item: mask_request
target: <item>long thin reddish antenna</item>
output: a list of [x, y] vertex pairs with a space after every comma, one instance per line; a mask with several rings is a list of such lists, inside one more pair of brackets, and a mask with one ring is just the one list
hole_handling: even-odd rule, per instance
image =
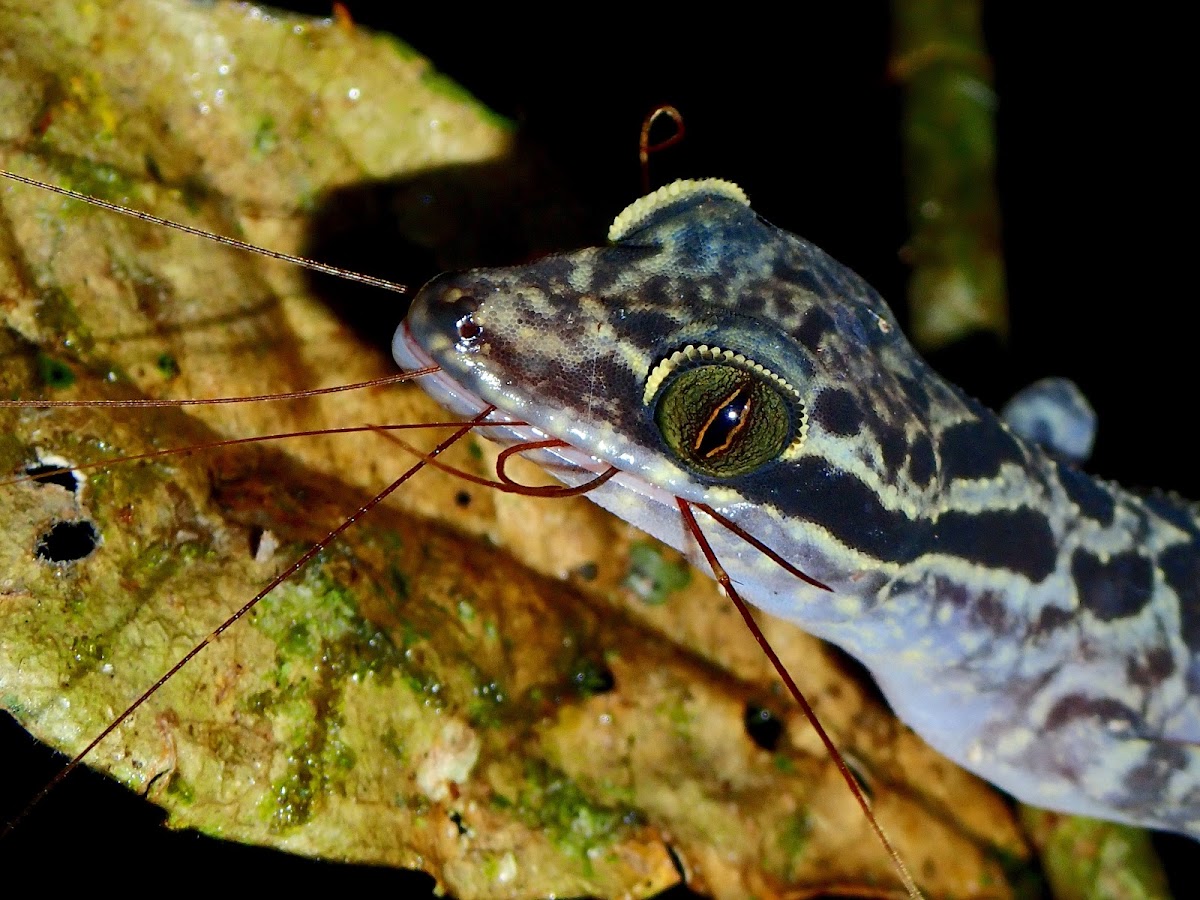
[[[60, 467], [41, 468], [35, 473], [0, 479], [0, 487], [31, 481], [44, 481], [55, 476], [80, 471], [108, 468], [115, 465], [178, 455], [185, 455], [239, 445], [279, 441], [293, 438], [373, 432], [384, 433], [392, 431], [443, 428], [460, 428], [464, 423], [460, 421], [421, 422], [386, 425], [365, 425], [283, 432], [239, 438], [220, 439], [181, 447], [169, 448]], [[510, 422], [476, 422], [473, 428], [511, 426]], [[435, 466], [466, 477], [467, 473], [462, 473], [439, 462]], [[425, 453], [415, 452], [416, 456], [432, 462]]]
[[[618, 474], [619, 470], [610, 466], [603, 472], [583, 483], [573, 486], [536, 486], [519, 483], [506, 474], [507, 460], [515, 453], [520, 453], [530, 450], [569, 446], [566, 442], [556, 439], [523, 443], [506, 448], [499, 454], [496, 465], [498, 480], [488, 479], [447, 464], [435, 459], [397, 436], [383, 431], [389, 426], [370, 426], [380, 430], [382, 437], [398, 445], [437, 469], [471, 483], [508, 493], [541, 498], [563, 498], [585, 494], [599, 487]], [[526, 424], [519, 422], [481, 422], [476, 424], [510, 426]]]
[[[661, 105], [654, 108], [644, 119], [639, 137], [639, 160], [641, 172], [643, 194], [648, 194], [650, 190], [649, 160], [651, 155], [662, 151], [682, 141], [686, 133], [682, 114], [672, 105]], [[650, 132], [657, 121], [663, 117], [670, 118], [676, 129], [669, 137], [653, 144], [650, 143]]]
[[687, 528], [696, 540], [717, 581], [734, 604], [752, 634], [819, 737], [883, 847], [891, 859], [910, 898], [920, 900], [923, 896], [903, 860], [871, 810], [869, 802], [840, 752], [820, 722], [812, 708], [762, 632], [745, 602], [737, 592], [696, 520], [688, 501], [677, 497], [676, 501]]
[[262, 248], [247, 242], [209, 232], [138, 210], [105, 201], [82, 193], [1, 169], [0, 175], [14, 181], [145, 222], [209, 240], [219, 244], [268, 258], [293, 264], [309, 270], [397, 293], [408, 293], [408, 287], [402, 284], [356, 272], [348, 269], [318, 262], [308, 258]]
[[440, 372], [440, 367], [432, 366], [354, 383], [271, 394], [191, 399], [111, 399], [107, 400], [41, 399], [0, 399], [0, 408], [93, 408], [97, 407], [124, 408], [176, 407], [231, 404], [296, 399], [389, 385]]
[[749, 532], [736, 522], [722, 515], [706, 503], [693, 503], [692, 505], [722, 526], [735, 534], [756, 550], [760, 551], [770, 560], [790, 575], [794, 575], [806, 584], [810, 584], [816, 588], [833, 593], [833, 588], [826, 584], [801, 571]]
[[[298, 571], [345, 532], [357, 521], [384, 500], [426, 465], [426, 461], [422, 459], [360, 507], [273, 579], [252, 598], [225, 620], [183, 656], [139, 696], [41, 789], [15, 818], [6, 823], [0, 831], [0, 841], [4, 840], [41, 802], [77, 768], [96, 746], [131, 717], [138, 709], [181, 669], [233, 625], [247, 614], [267, 595]], [[432, 450], [429, 456], [437, 456], [470, 432], [472, 428], [493, 411], [494, 407], [489, 406], [472, 421], [464, 424]]]

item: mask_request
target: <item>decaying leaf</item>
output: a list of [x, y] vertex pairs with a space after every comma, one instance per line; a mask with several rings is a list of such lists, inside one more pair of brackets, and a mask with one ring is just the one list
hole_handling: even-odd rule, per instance
[[[424, 869], [458, 897], [650, 896], [679, 880], [673, 853], [697, 890], [728, 897], [894, 892], [898, 880], [822, 749], [706, 576], [679, 577], [677, 558], [579, 499], [563, 502], [492, 494], [426, 471], [191, 663], [88, 760], [168, 810], [171, 825], [315, 856]], [[408, 49], [340, 25], [276, 18], [240, 6], [128, 2], [110, 16], [80, 19], [75, 3], [0, 6], [3, 167], [289, 252], [305, 246], [311, 209], [334, 190], [364, 180], [413, 178], [437, 166], [497, 165], [511, 143], [508, 127], [438, 78]], [[73, 753], [190, 647], [373, 491], [413, 463], [402, 450], [369, 433], [80, 470], [77, 478], [3, 487], [0, 702], [38, 738]], [[14, 184], [0, 186], [5, 394], [69, 398], [241, 396], [352, 381], [387, 373], [389, 365], [316, 301], [297, 272]], [[923, 746], [818, 641], [771, 621], [768, 633], [869, 788], [877, 815], [931, 896], [1010, 896], [1004, 867], [1025, 854], [1005, 802]], [[378, 422], [443, 421], [446, 417], [414, 386], [312, 400], [176, 411], [6, 411], [0, 453], [5, 472], [92, 462], [221, 437]], [[486, 473], [495, 452], [472, 436], [449, 455], [453, 464]], [[83, 536], [68, 552], [50, 540], [64, 522]], [[651, 603], [643, 588], [657, 555], [661, 568]]]

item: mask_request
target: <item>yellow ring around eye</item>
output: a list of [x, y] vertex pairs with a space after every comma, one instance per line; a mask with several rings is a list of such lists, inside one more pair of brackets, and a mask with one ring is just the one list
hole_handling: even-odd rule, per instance
[[[798, 457], [807, 435], [808, 416], [799, 390], [783, 377], [744, 354], [713, 345], [689, 344], [660, 360], [649, 372], [643, 390], [643, 406], [654, 404], [656, 425], [681, 464], [712, 477], [728, 477], [749, 472], [773, 458], [788, 460]], [[731, 387], [725, 396], [710, 395], [689, 377], [685, 384], [695, 385], [703, 398], [696, 402], [710, 404], [699, 426], [693, 419], [702, 413], [695, 412], [687, 396], [676, 396], [664, 402], [666, 392], [689, 372], [712, 368], [743, 373], [756, 384], [761, 384], [767, 393], [747, 392], [740, 395]], [[772, 453], [764, 450], [761, 462], [741, 464], [747, 460], [759, 458], [760, 454], [749, 450], [762, 439], [763, 415], [773, 420], [781, 406], [790, 437], [783, 447]], [[718, 440], [721, 431], [712, 428], [723, 424], [716, 416], [723, 410], [727, 413], [723, 426], [731, 432]], [[691, 431], [692, 453], [685, 449], [686, 440], [680, 428]], [[705, 447], [706, 461], [697, 462], [692, 458], [701, 446]], [[681, 414], [691, 417], [677, 424], [673, 417]], [[726, 464], [715, 458], [723, 454], [730, 455]], [[677, 439], [683, 442], [676, 446], [671, 442]]]
[[654, 419], [667, 447], [682, 466], [712, 478], [729, 478], [750, 474], [770, 462], [784, 458], [803, 438], [805, 418], [803, 408], [795, 394], [760, 368], [732, 362], [709, 362], [674, 368], [660, 380], [661, 387], [654, 401]]

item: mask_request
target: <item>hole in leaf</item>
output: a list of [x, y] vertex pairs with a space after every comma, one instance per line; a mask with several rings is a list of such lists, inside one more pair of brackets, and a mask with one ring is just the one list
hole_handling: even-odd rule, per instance
[[762, 749], [772, 753], [776, 750], [783, 731], [783, 722], [770, 710], [749, 702], [745, 707], [744, 724], [747, 734], [756, 745]]
[[271, 530], [258, 527], [253, 527], [249, 533], [249, 548], [252, 558], [259, 564], [269, 563], [280, 546], [280, 540]]
[[595, 581], [599, 574], [599, 568], [597, 563], [593, 562], [585, 562], [579, 566], [574, 570], [574, 574], [580, 579], [586, 582]]
[[584, 658], [577, 661], [570, 672], [570, 679], [575, 689], [581, 696], [588, 697], [607, 693], [613, 690], [616, 681], [610, 669], [603, 663], [593, 659]]
[[37, 360], [37, 366], [40, 379], [45, 386], [56, 390], [65, 389], [72, 386], [76, 382], [76, 377], [69, 365], [44, 353], [39, 353]]
[[176, 358], [172, 355], [168, 353], [163, 353], [156, 359], [156, 367], [160, 373], [164, 378], [169, 380], [178, 377], [181, 372], [180, 366]]
[[36, 482], [47, 484], [56, 484], [74, 493], [78, 490], [81, 484], [81, 479], [72, 471], [64, 470], [62, 466], [43, 464], [28, 466], [25, 470], [25, 474]]
[[35, 553], [42, 560], [53, 563], [65, 563], [80, 560], [91, 554], [99, 543], [99, 535], [94, 525], [86, 520], [58, 522], [40, 536], [35, 547]]

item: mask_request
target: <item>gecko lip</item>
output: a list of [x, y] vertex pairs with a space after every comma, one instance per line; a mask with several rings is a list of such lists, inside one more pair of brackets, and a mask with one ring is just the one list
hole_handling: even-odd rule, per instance
[[[393, 344], [393, 353], [401, 369], [412, 370], [438, 366], [438, 373], [420, 377], [420, 386], [441, 405], [457, 415], [473, 418], [485, 409], [489, 404], [451, 377], [415, 338], [406, 320], [397, 331]], [[572, 446], [528, 454], [536, 461], [560, 471], [565, 462], [572, 470], [580, 470], [580, 477], [576, 481], [604, 471], [607, 465]], [[510, 427], [485, 429], [482, 433], [490, 440], [505, 444], [528, 443], [554, 437], [532, 425], [514, 425]], [[491, 422], [514, 422], [521, 421], [496, 408], [486, 419]]]
[[[460, 416], [475, 417], [489, 404], [451, 377], [417, 340], [406, 320], [397, 330], [393, 343], [393, 355], [402, 369], [412, 370], [438, 366], [438, 373], [421, 377], [420, 386], [445, 408]], [[610, 464], [568, 444], [567, 446], [522, 454], [550, 471], [557, 478], [572, 487], [605, 471]], [[602, 496], [619, 491], [626, 495], [632, 493], [677, 515], [675, 496], [631, 472], [621, 471], [611, 481], [592, 492], [591, 497], [604, 505]], [[507, 444], [525, 443], [559, 437], [531, 425], [515, 425], [511, 427], [482, 429], [480, 433], [491, 441]], [[493, 422], [520, 422], [497, 408], [487, 419]]]

